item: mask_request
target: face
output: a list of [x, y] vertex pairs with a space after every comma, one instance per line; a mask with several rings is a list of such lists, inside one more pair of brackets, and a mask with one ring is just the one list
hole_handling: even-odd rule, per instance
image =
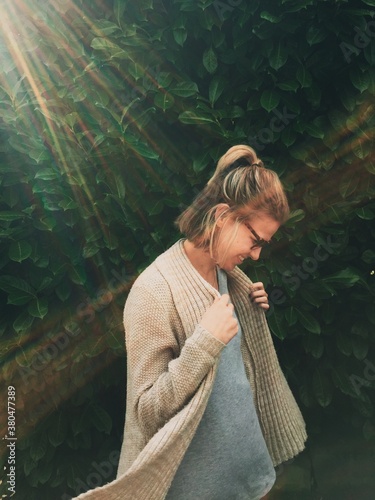
[[[258, 260], [263, 246], [266, 246], [278, 229], [280, 224], [272, 218], [266, 215], [258, 214], [240, 223], [234, 221], [230, 218], [219, 218], [217, 224], [218, 236], [217, 243], [214, 250], [214, 257], [220, 267], [227, 271], [233, 270], [235, 266], [240, 264], [247, 258], [254, 260]], [[234, 233], [236, 235], [233, 239]]]

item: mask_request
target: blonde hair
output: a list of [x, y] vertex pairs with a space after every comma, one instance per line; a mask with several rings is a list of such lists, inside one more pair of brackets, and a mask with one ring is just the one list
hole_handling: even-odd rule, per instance
[[281, 224], [289, 218], [289, 209], [287, 199], [281, 183], [277, 175], [274, 171], [264, 168], [263, 163], [257, 156], [255, 152], [251, 147], [244, 145], [238, 145], [230, 148], [219, 160], [214, 174], [207, 184], [190, 205], [176, 220], [176, 224], [182, 234], [198, 246], [212, 246], [213, 235], [217, 222], [215, 216], [216, 209], [220, 203], [228, 204], [229, 208], [221, 214], [221, 217], [229, 213], [237, 222], [248, 218], [250, 212], [254, 217], [258, 212], [268, 216]]

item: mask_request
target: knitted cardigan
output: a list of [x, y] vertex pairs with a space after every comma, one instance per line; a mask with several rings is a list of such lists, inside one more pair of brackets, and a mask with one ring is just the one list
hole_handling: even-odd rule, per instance
[[[202, 278], [187, 258], [180, 240], [155, 260], [136, 280], [126, 302], [124, 313], [124, 320], [127, 357], [127, 400], [124, 436], [117, 477], [113, 482], [80, 495], [78, 499], [101, 500], [164, 500], [179, 465], [189, 445], [204, 412], [211, 392], [221, 351], [226, 346], [199, 325], [201, 317], [217, 296], [217, 292]], [[228, 274], [228, 288], [243, 332], [241, 348], [246, 373], [251, 385], [258, 416], [269, 452], [275, 465], [290, 459], [303, 450], [306, 437], [304, 421], [279, 365], [264, 313], [258, 306], [252, 304], [249, 298], [251, 281], [240, 269], [236, 268]]]

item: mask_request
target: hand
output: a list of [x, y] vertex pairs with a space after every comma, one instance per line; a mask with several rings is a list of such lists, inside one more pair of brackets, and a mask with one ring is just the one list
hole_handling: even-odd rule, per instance
[[253, 283], [250, 289], [250, 300], [261, 308], [265, 310], [268, 310], [270, 306], [269, 307], [268, 299], [268, 295], [264, 288], [264, 286], [262, 282], [255, 282], [257, 283]]
[[216, 298], [214, 302], [206, 311], [202, 317], [200, 325], [212, 334], [217, 339], [226, 344], [238, 333], [238, 325], [237, 321], [233, 315], [234, 309], [233, 304], [229, 303], [229, 294], [223, 294], [220, 298]]

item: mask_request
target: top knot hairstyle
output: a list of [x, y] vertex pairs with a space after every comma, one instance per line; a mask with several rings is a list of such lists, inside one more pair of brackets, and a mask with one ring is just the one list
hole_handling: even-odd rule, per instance
[[251, 147], [244, 145], [238, 145], [230, 148], [219, 160], [214, 174], [192, 203], [176, 220], [176, 224], [182, 234], [198, 246], [205, 247], [210, 244], [216, 223], [215, 216], [216, 209], [219, 204], [224, 203], [230, 207], [223, 214], [229, 215], [239, 222], [259, 213], [267, 216], [282, 224], [289, 218], [289, 209], [287, 199], [279, 178], [274, 171], [264, 168], [263, 163], [257, 156], [255, 152]]

